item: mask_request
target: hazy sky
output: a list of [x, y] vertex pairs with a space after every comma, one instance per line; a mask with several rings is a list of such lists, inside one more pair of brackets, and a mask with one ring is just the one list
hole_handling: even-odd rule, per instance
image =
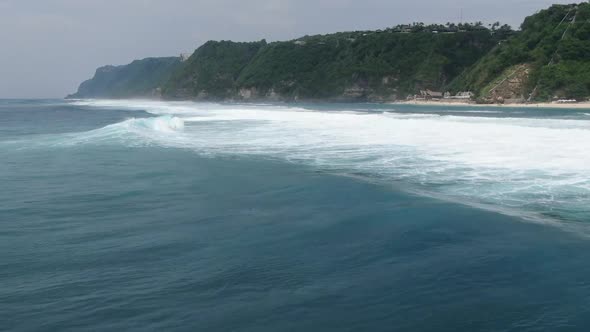
[[462, 8], [464, 21], [504, 22], [518, 27], [524, 17], [554, 3], [571, 3], [577, 0], [350, 0], [47, 0], [0, 0], [0, 98], [61, 97], [76, 90], [79, 82], [91, 77], [97, 67], [107, 64], [124, 64], [143, 57], [177, 55], [182, 52], [190, 52], [209, 39], [229, 39], [239, 41], [292, 39], [303, 35], [350, 30], [375, 29], [417, 21], [428, 23], [458, 21]]

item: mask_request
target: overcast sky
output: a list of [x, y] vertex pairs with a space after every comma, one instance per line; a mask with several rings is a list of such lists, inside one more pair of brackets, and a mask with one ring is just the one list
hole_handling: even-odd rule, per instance
[[502, 22], [518, 27], [524, 17], [554, 3], [570, 3], [576, 0], [330, 0], [26, 0], [0, 0], [0, 98], [33, 98], [62, 97], [76, 90], [79, 82], [91, 77], [97, 67], [108, 64], [124, 64], [136, 59], [151, 56], [168, 56], [192, 51], [207, 40], [231, 39], [237, 41], [292, 39], [303, 35], [351, 30], [374, 29], [418, 21], [429, 23], [458, 22], [462, 8], [464, 21]]

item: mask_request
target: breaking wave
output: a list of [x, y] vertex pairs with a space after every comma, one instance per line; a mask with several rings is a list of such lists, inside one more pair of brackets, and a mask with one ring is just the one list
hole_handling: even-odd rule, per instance
[[119, 142], [121, 139], [133, 145], [141, 145], [163, 139], [167, 136], [181, 133], [184, 129], [185, 124], [183, 119], [175, 116], [167, 115], [163, 116], [148, 118], [133, 118], [92, 131], [72, 135], [70, 139], [63, 142], [67, 144], [96, 143], [104, 141], [112, 141]]
[[130, 119], [120, 124], [132, 129], [145, 129], [162, 132], [172, 132], [182, 130], [184, 129], [184, 121], [180, 118], [172, 116], [162, 116], [154, 118]]
[[162, 116], [147, 118], [132, 118], [97, 129], [85, 132], [60, 134], [38, 135], [29, 138], [18, 140], [0, 142], [3, 145], [8, 148], [18, 150], [34, 148], [43, 148], [49, 146], [59, 147], [62, 146], [74, 146], [84, 144], [124, 144], [129, 146], [160, 145], [167, 139], [182, 135], [185, 125], [184, 119], [170, 115], [164, 115]]
[[170, 103], [147, 101], [80, 101], [85, 106], [144, 110], [159, 116], [151, 119], [132, 119], [91, 132], [76, 135], [79, 141], [118, 137], [125, 138], [129, 144], [148, 143], [167, 147], [186, 148], [205, 154], [255, 155], [287, 160], [342, 174], [361, 175], [383, 182], [402, 184], [419, 192], [442, 196], [458, 201], [489, 205], [566, 220], [590, 221], [590, 121], [581, 119], [529, 117], [484, 117], [476, 114], [496, 112], [476, 110], [468, 115], [449, 115], [438, 113], [403, 113], [393, 110], [382, 112], [345, 112], [319, 111], [285, 106], [200, 104], [185, 102]]

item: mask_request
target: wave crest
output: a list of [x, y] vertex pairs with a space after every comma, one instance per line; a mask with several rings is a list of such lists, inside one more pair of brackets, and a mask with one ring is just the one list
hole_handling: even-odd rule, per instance
[[150, 130], [162, 132], [171, 132], [184, 130], [184, 122], [181, 118], [173, 116], [159, 116], [161, 117], [149, 118], [135, 118], [127, 120], [121, 123], [131, 128], [141, 130]]
[[178, 136], [184, 129], [185, 124], [183, 119], [173, 116], [166, 116], [147, 118], [133, 118], [97, 129], [86, 132], [54, 135], [45, 137], [41, 140], [43, 145], [64, 146], [68, 146], [84, 144], [91, 144], [112, 143], [117, 144], [121, 143], [132, 146], [150, 145], [164, 142], [169, 140], [170, 136]]

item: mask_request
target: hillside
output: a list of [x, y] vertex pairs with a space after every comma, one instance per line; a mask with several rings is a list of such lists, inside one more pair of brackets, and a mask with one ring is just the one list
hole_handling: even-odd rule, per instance
[[223, 99], [246, 100], [266, 99], [277, 100], [341, 100], [345, 101], [366, 100], [376, 101], [401, 99], [422, 89], [442, 90], [456, 77], [472, 65], [493, 48], [504, 36], [490, 30], [479, 24], [469, 25], [425, 26], [421, 23], [410, 26], [401, 26], [381, 31], [348, 32], [326, 35], [308, 36], [292, 41], [267, 43], [263, 41], [252, 43], [237, 43], [228, 41], [208, 42], [197, 50], [181, 70], [164, 86], [163, 95], [169, 98], [192, 98], [208, 100]]
[[590, 4], [583, 3], [576, 5], [555, 5], [527, 18], [521, 26], [521, 32], [495, 48], [468, 71], [456, 79], [450, 87], [455, 91], [470, 90], [475, 92], [481, 102], [499, 102], [509, 99], [516, 101], [532, 100], [543, 101], [554, 99], [586, 99], [590, 94]]
[[137, 60], [127, 65], [119, 66], [105, 66], [97, 69], [93, 78], [82, 83], [76, 92], [66, 98], [121, 98], [140, 97], [159, 96], [159, 88], [164, 82], [168, 81], [173, 72], [179, 68], [181, 63], [180, 58], [174, 57], [168, 57], [164, 58], [148, 58], [141, 60]]
[[163, 87], [163, 94], [168, 97], [175, 98], [225, 99], [233, 97], [235, 93], [236, 79], [261, 48], [267, 44], [265, 42], [239, 43], [227, 41], [216, 42], [209, 41], [197, 49], [181, 68], [174, 73], [171, 78]]

